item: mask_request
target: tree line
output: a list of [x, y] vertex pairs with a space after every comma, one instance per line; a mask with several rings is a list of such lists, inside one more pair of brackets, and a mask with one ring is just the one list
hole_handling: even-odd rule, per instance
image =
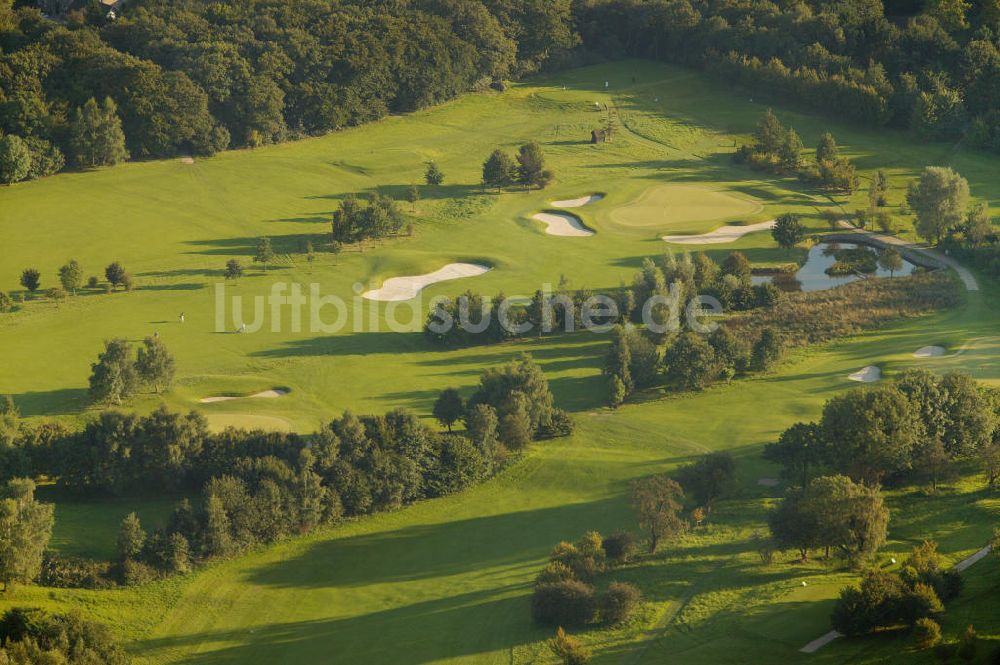
[[[555, 408], [545, 375], [530, 358], [526, 357], [487, 371], [464, 407], [466, 428], [461, 434], [434, 433], [413, 414], [398, 410], [379, 416], [356, 416], [348, 411], [311, 435], [230, 429], [211, 434], [203, 415], [171, 412], [164, 406], [146, 416], [106, 410], [77, 433], [49, 423], [31, 427], [17, 420], [4, 400], [0, 428], [3, 478], [8, 482], [2, 509], [18, 515], [19, 535], [0, 538], [5, 548], [0, 557], [0, 579], [29, 582], [44, 574], [45, 583], [62, 586], [100, 586], [115, 582], [140, 583], [162, 575], [185, 572], [202, 560], [226, 556], [350, 517], [396, 509], [414, 501], [453, 493], [500, 472], [531, 440], [566, 435], [573, 429], [567, 413]], [[148, 532], [133, 513], [122, 522], [117, 544], [118, 558], [111, 567], [43, 555], [51, 533], [52, 509], [34, 501], [32, 476], [53, 478], [58, 486], [89, 496], [128, 495], [140, 492], [201, 492], [200, 501], [181, 500], [164, 526]]]
[[1000, 30], [1000, 11], [991, 2], [972, 6], [959, 0], [943, 0], [910, 6], [894, 5], [890, 11], [878, 0], [844, 3], [807, 2], [803, 5], [780, 6], [699, 0], [599, 0], [575, 5], [574, 15], [584, 48], [593, 52], [653, 58], [700, 68], [758, 95], [803, 106], [870, 126], [892, 126], [908, 128], [921, 138], [951, 140], [963, 135], [972, 143], [994, 151], [1000, 148], [996, 81], [1000, 80], [1000, 57], [996, 37]]
[[[77, 260], [71, 259], [59, 268], [57, 275], [59, 286], [52, 287], [45, 293], [49, 298], [58, 301], [66, 299], [70, 295], [75, 295], [85, 288], [91, 291], [101, 289], [106, 293], [110, 293], [120, 286], [129, 292], [135, 288], [135, 279], [119, 261], [115, 261], [105, 267], [104, 274], [106, 282], [102, 283], [95, 274], [85, 279], [83, 267]], [[0, 292], [0, 313], [9, 313], [15, 311], [20, 303], [35, 296], [42, 287], [42, 273], [34, 267], [24, 268], [20, 275], [19, 282], [25, 292], [11, 294]]]
[[255, 146], [326, 132], [442, 102], [471, 89], [502, 88], [504, 79], [536, 71], [553, 56], [577, 44], [568, 0], [520, 0], [515, 3], [486, 0], [378, 3], [355, 0], [334, 3], [231, 0], [207, 5], [197, 1], [154, 0], [124, 7], [113, 21], [94, 5], [53, 18], [44, 17], [32, 2], [0, 5], [0, 179], [7, 182], [54, 173], [67, 163], [83, 168], [117, 163], [127, 158], [167, 157], [179, 154], [208, 155], [229, 147]]

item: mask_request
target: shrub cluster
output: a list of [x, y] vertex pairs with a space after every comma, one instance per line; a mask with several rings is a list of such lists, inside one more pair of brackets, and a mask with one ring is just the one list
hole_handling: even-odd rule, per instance
[[549, 562], [536, 578], [532, 602], [532, 614], [537, 623], [562, 626], [580, 626], [590, 624], [598, 617], [605, 624], [615, 624], [627, 621], [641, 601], [641, 592], [633, 585], [621, 582], [611, 582], [600, 596], [592, 585], [595, 580], [609, 569], [610, 565], [619, 564], [627, 560], [634, 546], [634, 538], [627, 534], [622, 533], [606, 538], [595, 532], [588, 532], [577, 543], [561, 542], [552, 549]]
[[0, 663], [64, 663], [68, 665], [91, 665], [98, 662], [104, 665], [128, 665], [131, 661], [126, 651], [116, 642], [108, 628], [101, 624], [85, 620], [74, 614], [50, 614], [38, 609], [17, 608], [6, 611], [0, 618]]
[[919, 638], [927, 647], [940, 638], [929, 623], [945, 612], [943, 603], [956, 598], [962, 590], [962, 578], [955, 572], [941, 570], [935, 543], [926, 542], [915, 549], [899, 573], [876, 570], [869, 570], [858, 587], [848, 587], [843, 590], [834, 608], [831, 620], [834, 629], [844, 634], [853, 636], [866, 634], [880, 628], [902, 625], [913, 627], [920, 625]]

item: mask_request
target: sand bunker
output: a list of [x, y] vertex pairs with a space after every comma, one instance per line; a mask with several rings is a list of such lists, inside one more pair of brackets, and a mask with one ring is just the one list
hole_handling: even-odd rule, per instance
[[194, 164], [195, 162], [194, 158], [189, 156], [185, 156], [180, 158], [179, 162], [186, 164]]
[[917, 358], [928, 358], [945, 356], [946, 349], [940, 346], [926, 346], [915, 351], [912, 355]]
[[758, 485], [766, 487], [774, 487], [779, 484], [779, 480], [772, 478], [759, 478], [757, 482]]
[[409, 300], [417, 296], [421, 290], [430, 285], [440, 282], [467, 277], [479, 276], [489, 271], [489, 267], [481, 265], [468, 263], [451, 263], [434, 272], [422, 275], [397, 277], [390, 278], [384, 281], [381, 288], [363, 293], [361, 297], [371, 300], [388, 302], [403, 301]]
[[286, 389], [272, 389], [246, 396], [218, 396], [206, 397], [199, 400], [200, 403], [213, 403], [230, 401], [240, 399], [252, 398], [265, 399], [272, 399], [281, 397], [286, 395], [290, 392]]
[[546, 233], [550, 235], [569, 237], [580, 237], [593, 236], [594, 232], [584, 226], [578, 218], [572, 215], [559, 213], [537, 213], [532, 218], [546, 224]]
[[849, 380], [865, 383], [868, 383], [878, 381], [881, 377], [881, 369], [877, 366], [866, 366], [860, 370], [849, 375], [847, 375]]
[[551, 205], [558, 208], [575, 208], [582, 207], [600, 200], [604, 198], [604, 194], [594, 194], [576, 199], [556, 201], [553, 201]]
[[733, 225], [728, 225], [700, 235], [681, 235], [663, 236], [662, 240], [675, 244], [719, 244], [733, 242], [750, 233], [774, 228], [774, 220], [755, 224], [741, 226]]

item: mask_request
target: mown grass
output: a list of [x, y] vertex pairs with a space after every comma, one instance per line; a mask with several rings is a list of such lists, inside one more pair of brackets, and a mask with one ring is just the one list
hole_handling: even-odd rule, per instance
[[[965, 296], [961, 307], [797, 353], [775, 373], [690, 395], [650, 395], [615, 412], [602, 408], [604, 339], [589, 333], [450, 351], [430, 347], [419, 334], [390, 332], [292, 333], [287, 322], [282, 331], [242, 335], [214, 333], [213, 284], [231, 256], [249, 262], [255, 237], [268, 234], [282, 256], [266, 274], [257, 269], [228, 290], [247, 297], [266, 294], [273, 280], [317, 282], [325, 292], [350, 297], [355, 283], [434, 270], [453, 260], [483, 260], [496, 268], [482, 277], [429, 288], [428, 296], [462, 291], [529, 293], [564, 274], [578, 287], [617, 287], [647, 257], [664, 251], [658, 228], [624, 229], [611, 221], [614, 210], [665, 182], [733, 191], [763, 202], [765, 216], [796, 210], [813, 231], [825, 230], [818, 211], [836, 204], [849, 209], [865, 198], [828, 200], [797, 183], [734, 167], [726, 154], [749, 132], [764, 107], [684, 70], [633, 61], [567, 72], [494, 95], [472, 95], [445, 106], [331, 136], [197, 161], [141, 163], [10, 187], [0, 194], [0, 229], [8, 239], [0, 256], [0, 289], [14, 289], [21, 268], [37, 265], [51, 286], [57, 266], [74, 256], [92, 273], [116, 258], [136, 274], [141, 289], [131, 294], [81, 295], [62, 304], [35, 302], [0, 322], [0, 392], [12, 392], [28, 417], [88, 418], [85, 377], [102, 341], [116, 335], [138, 340], [156, 330], [178, 358], [178, 385], [166, 396], [143, 396], [135, 406], [148, 410], [160, 401], [220, 417], [270, 417], [307, 431], [341, 410], [380, 411], [399, 406], [427, 415], [438, 390], [451, 384], [469, 392], [483, 369], [530, 351], [548, 374], [559, 405], [575, 412], [579, 431], [569, 439], [540, 444], [505, 475], [460, 495], [355, 522], [207, 567], [192, 575], [137, 589], [95, 592], [26, 588], [1, 603], [80, 609], [114, 626], [143, 663], [246, 663], [342, 661], [356, 663], [552, 663], [541, 641], [550, 634], [529, 619], [530, 583], [554, 543], [592, 529], [635, 528], [625, 495], [630, 479], [675, 467], [709, 450], [732, 450], [740, 459], [740, 495], [681, 543], [614, 574], [642, 585], [650, 600], [635, 623], [616, 631], [586, 631], [599, 663], [915, 662], [893, 637], [835, 643], [813, 658], [797, 653], [801, 646], [826, 630], [831, 599], [856, 575], [827, 562], [759, 564], [749, 539], [781, 489], [762, 488], [756, 480], [777, 474], [759, 455], [762, 446], [795, 420], [816, 418], [825, 399], [852, 386], [845, 375], [875, 362], [891, 372], [919, 363], [910, 354], [928, 343], [969, 350], [958, 356], [919, 362], [928, 367], [969, 370], [979, 379], [998, 382], [995, 285]], [[890, 169], [892, 203], [900, 202], [906, 179], [926, 164], [951, 164], [970, 179], [974, 195], [995, 204], [997, 159], [943, 145], [910, 143], [901, 133], [861, 131], [780, 109], [810, 145], [828, 128], [868, 175], [877, 167]], [[413, 206], [416, 235], [336, 256], [321, 252], [311, 268], [299, 252], [306, 238], [320, 245], [340, 196], [378, 188], [398, 196], [420, 177], [426, 159], [438, 160], [449, 180]], [[955, 560], [985, 543], [995, 520], [996, 505], [971, 479], [934, 499], [898, 492], [887, 556], [932, 535]], [[66, 553], [105, 556], [121, 515], [135, 508], [151, 526], [165, 516], [167, 499], [146, 501], [60, 502], [55, 547]], [[497, 145], [509, 148], [533, 137], [542, 142], [559, 180], [546, 192], [483, 194], [476, 185], [480, 161]], [[995, 561], [974, 568], [969, 594], [950, 610], [946, 628], [953, 633], [968, 620], [996, 631]], [[609, 196], [577, 212], [598, 235], [580, 240], [547, 236], [530, 216], [550, 202], [593, 192]], [[767, 234], [707, 249], [717, 259], [737, 247], [759, 263], [787, 263], [793, 255], [777, 248]], [[625, 126], [612, 145], [589, 146], [589, 130], [603, 122], [593, 102], [615, 104]], [[292, 389], [281, 399], [200, 405], [203, 395], [251, 393], [278, 385]], [[635, 75], [636, 85], [603, 92], [603, 80], [624, 81]], [[684, 230], [707, 231], [721, 222], [706, 219]]]

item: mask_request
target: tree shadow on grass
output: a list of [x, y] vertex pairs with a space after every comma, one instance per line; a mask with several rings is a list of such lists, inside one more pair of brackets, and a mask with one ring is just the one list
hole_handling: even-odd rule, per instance
[[34, 391], [14, 394], [13, 398], [22, 416], [26, 417], [45, 416], [54, 413], [79, 414], [86, 410], [90, 405], [87, 388], [73, 388], [44, 391]]

